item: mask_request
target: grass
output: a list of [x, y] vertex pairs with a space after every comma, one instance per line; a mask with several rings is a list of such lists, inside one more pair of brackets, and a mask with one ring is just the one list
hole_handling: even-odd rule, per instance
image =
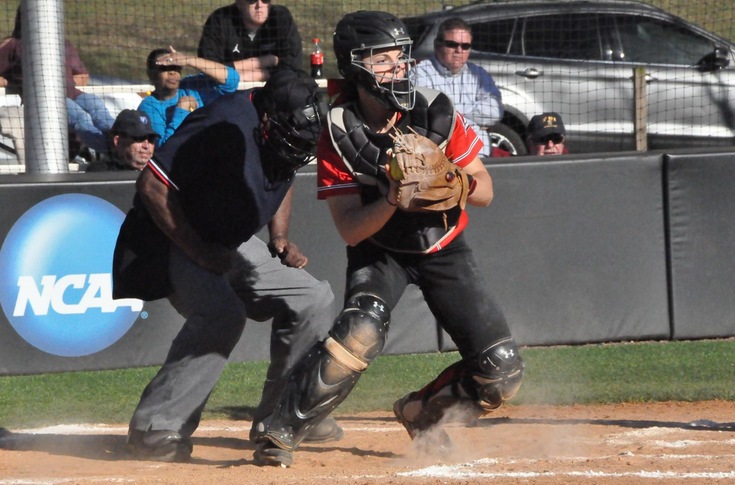
[[[527, 366], [524, 384], [510, 405], [529, 404], [569, 405], [574, 404], [668, 401], [735, 400], [735, 339], [677, 342], [657, 342], [526, 348], [521, 350]], [[0, 377], [0, 427], [21, 428], [64, 423], [124, 423], [128, 421], [146, 384], [155, 375], [156, 367], [134, 369]], [[459, 358], [457, 353], [381, 356], [368, 368], [349, 397], [337, 411], [336, 415], [389, 409], [395, 399], [433, 379], [440, 371]], [[227, 366], [205, 410], [204, 419], [245, 419], [258, 401], [267, 362], [232, 363]]]
[[[201, 29], [209, 13], [221, 6], [232, 2], [228, 0], [161, 0], [154, 2], [147, 0], [91, 0], [83, 2], [64, 0], [66, 35], [79, 49], [83, 60], [93, 75], [121, 78], [135, 82], [146, 82], [144, 67], [145, 58], [151, 49], [173, 45], [180, 51], [195, 53]], [[275, 2], [289, 7], [297, 23], [304, 45], [304, 53], [308, 54], [312, 37], [320, 37], [326, 54], [325, 65], [326, 77], [338, 77], [332, 53], [331, 37], [337, 21], [346, 13], [357, 10], [385, 10], [400, 16], [410, 16], [440, 9], [442, 5], [457, 6], [471, 2], [455, 0], [435, 0], [427, 2], [415, 0], [318, 0], [304, 0], [298, 1], [282, 0]], [[731, 0], [645, 0], [701, 26], [726, 38], [735, 39], [735, 9]], [[0, 0], [0, 36], [11, 33], [18, 0]]]

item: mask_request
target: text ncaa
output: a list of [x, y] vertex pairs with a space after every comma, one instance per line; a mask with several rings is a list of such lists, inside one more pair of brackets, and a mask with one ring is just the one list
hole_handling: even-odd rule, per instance
[[50, 354], [68, 357], [84, 356], [103, 350], [119, 340], [132, 326], [142, 309], [143, 301], [132, 299], [112, 300], [111, 264], [115, 243], [124, 215], [117, 207], [100, 198], [81, 194], [64, 194], [47, 199], [33, 206], [18, 219], [9, 232], [0, 250], [0, 304], [7, 320], [19, 335], [31, 345]]

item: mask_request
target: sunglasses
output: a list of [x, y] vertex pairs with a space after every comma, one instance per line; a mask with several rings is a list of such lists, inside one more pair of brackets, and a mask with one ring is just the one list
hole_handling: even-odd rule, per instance
[[257, 3], [259, 1], [264, 4], [268, 4], [272, 1], [270, 0], [247, 0], [247, 2], [249, 5], [253, 5]]
[[536, 144], [542, 145], [546, 145], [550, 140], [554, 144], [560, 144], [564, 142], [564, 135], [560, 134], [551, 134], [546, 136], [540, 137], [535, 137], [534, 140]]
[[455, 41], [449, 40], [444, 40], [442, 41], [441, 41], [445, 47], [452, 49], [457, 49], [458, 47], [462, 50], [468, 50], [472, 47], [472, 43], [460, 43]]
[[151, 68], [151, 70], [159, 72], [168, 72], [173, 71], [178, 72], [182, 72], [183, 68], [182, 66], [174, 65], [157, 65]]
[[123, 135], [134, 142], [139, 143], [141, 143], [147, 140], [149, 143], [154, 144], [156, 143], [159, 137], [156, 135], [151, 135], [134, 137], [134, 136]]

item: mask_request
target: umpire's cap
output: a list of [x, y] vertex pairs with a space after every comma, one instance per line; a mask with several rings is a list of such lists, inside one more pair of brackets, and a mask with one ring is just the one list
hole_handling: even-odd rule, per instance
[[303, 71], [286, 67], [282, 67], [273, 71], [263, 88], [258, 91], [254, 97], [254, 104], [261, 114], [266, 114], [268, 118], [267, 143], [281, 155], [290, 159], [298, 167], [308, 162], [315, 152], [322, 127], [326, 123], [328, 107], [320, 98], [316, 82]]

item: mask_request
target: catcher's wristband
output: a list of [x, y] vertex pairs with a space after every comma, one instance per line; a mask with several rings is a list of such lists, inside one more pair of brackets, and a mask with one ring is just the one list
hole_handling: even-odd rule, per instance
[[476, 181], [471, 175], [467, 174], [468, 184], [468, 195], [471, 195], [474, 191], [476, 189], [477, 183]]

